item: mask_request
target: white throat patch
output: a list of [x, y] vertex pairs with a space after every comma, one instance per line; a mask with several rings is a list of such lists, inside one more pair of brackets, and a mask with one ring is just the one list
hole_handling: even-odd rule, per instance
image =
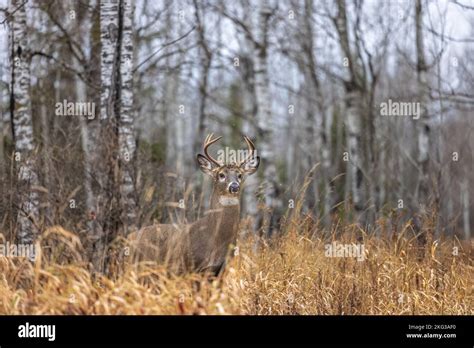
[[223, 196], [219, 196], [219, 203], [223, 206], [229, 206], [238, 205], [239, 203], [239, 199], [236, 197]]

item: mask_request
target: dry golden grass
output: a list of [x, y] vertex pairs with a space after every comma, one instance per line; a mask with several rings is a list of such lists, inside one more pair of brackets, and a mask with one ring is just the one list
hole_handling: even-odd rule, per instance
[[[241, 241], [237, 255], [231, 259], [221, 279], [210, 281], [201, 275], [193, 274], [179, 276], [169, 275], [164, 268], [153, 264], [142, 264], [140, 269], [134, 266], [125, 266], [112, 277], [93, 277], [81, 259], [81, 245], [74, 235], [56, 226], [49, 230], [47, 236], [40, 241], [43, 252], [34, 263], [20, 259], [0, 257], [0, 314], [7, 314], [469, 314], [473, 315], [473, 265], [468, 250], [460, 248], [457, 256], [453, 255], [453, 241], [433, 242], [428, 244], [421, 259], [414, 240], [402, 235], [390, 240], [364, 236], [365, 260], [360, 262], [353, 258], [331, 258], [324, 255], [324, 245], [331, 242], [334, 237], [320, 238], [307, 236], [294, 222], [284, 236], [259, 245], [257, 252], [251, 239]], [[346, 226], [337, 240], [343, 243], [355, 242], [353, 227]]]

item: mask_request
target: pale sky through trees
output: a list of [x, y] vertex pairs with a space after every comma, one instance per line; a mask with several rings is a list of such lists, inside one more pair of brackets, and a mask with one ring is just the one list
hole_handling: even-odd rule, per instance
[[[439, 33], [443, 29], [446, 36], [460, 40], [472, 40], [474, 18], [473, 14], [452, 3], [448, 0], [428, 1], [430, 18], [425, 18], [425, 24], [431, 26]], [[280, 84], [288, 84], [292, 89], [296, 89], [300, 85], [302, 76], [288, 79], [288, 66], [280, 56], [274, 56], [275, 62], [271, 64], [273, 78], [279, 85], [272, 88], [277, 92]], [[223, 25], [223, 35], [225, 44], [221, 46], [220, 54], [230, 59], [240, 50], [239, 42], [236, 38], [236, 29], [227, 19], [227, 25]], [[5, 22], [0, 28], [0, 42], [2, 46], [0, 53], [1, 80], [6, 82], [9, 78], [8, 67], [8, 27]], [[364, 2], [364, 8], [366, 12], [377, 11], [381, 4], [390, 4], [395, 8], [393, 13], [387, 13], [387, 20], [396, 13], [397, 6], [403, 7], [402, 11], [407, 11], [408, 0], [369, 0]], [[447, 40], [447, 54], [443, 54], [444, 66], [451, 59], [463, 56], [468, 46], [466, 43]], [[408, 30], [412, 23], [412, 18], [408, 17], [406, 21], [397, 29], [398, 33], [392, 43], [392, 49], [396, 43], [407, 46], [413, 46], [413, 40], [406, 40], [407, 36], [401, 34]], [[339, 56], [335, 49], [335, 43], [324, 46], [320, 57], [322, 63], [334, 56]], [[282, 90], [278, 93], [282, 99], [279, 106], [274, 105], [273, 111], [277, 114], [286, 112], [286, 92]], [[135, 18], [138, 26], [144, 18], [140, 14], [140, 9], [145, 2], [136, 0]], [[447, 69], [442, 69], [443, 75], [455, 88], [458, 82], [456, 75], [448, 75]], [[181, 33], [176, 32], [169, 35], [177, 37], [192, 27], [192, 21], [188, 20]], [[160, 47], [165, 40], [158, 38], [149, 43], [149, 47]], [[183, 7], [186, 18], [192, 18], [192, 8]], [[434, 36], [428, 34], [427, 46], [433, 49]], [[150, 8], [158, 7], [159, 1], [147, 3]], [[4, 8], [8, 5], [8, 0], [0, 0], [0, 7]], [[441, 28], [442, 23], [440, 18], [446, 13], [445, 28]], [[142, 61], [147, 55], [138, 55], [137, 62]], [[30, 13], [29, 20], [34, 21], [36, 17]], [[322, 4], [332, 2], [325, 0], [316, 2]], [[285, 15], [290, 8], [283, 10], [281, 15]], [[466, 5], [472, 6], [472, 2], [464, 1]], [[41, 24], [36, 22], [35, 27], [41, 28]], [[4, 113], [3, 117], [9, 117], [8, 113]], [[367, 36], [368, 44], [371, 36]], [[36, 77], [32, 75], [32, 83]], [[392, 61], [389, 68], [394, 66]], [[2, 22], [4, 17], [2, 13]]]

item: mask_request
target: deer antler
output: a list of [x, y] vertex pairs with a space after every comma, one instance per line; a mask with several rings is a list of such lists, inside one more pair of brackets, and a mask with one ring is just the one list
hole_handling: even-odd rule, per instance
[[241, 161], [239, 165], [240, 166], [252, 159], [254, 158], [255, 146], [253, 142], [246, 136], [244, 136], [244, 140], [246, 141], [249, 151], [249, 153], [244, 160]]
[[203, 150], [205, 155], [208, 160], [219, 166], [221, 166], [221, 164], [216, 160], [209, 155], [208, 150], [209, 146], [216, 142], [222, 138], [221, 136], [214, 139], [212, 139], [213, 137], [213, 132], [206, 137], [204, 144]]

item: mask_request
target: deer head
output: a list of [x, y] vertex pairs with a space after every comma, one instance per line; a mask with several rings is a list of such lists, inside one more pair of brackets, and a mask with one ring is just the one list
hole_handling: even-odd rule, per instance
[[248, 137], [244, 136], [244, 139], [248, 147], [248, 153], [239, 163], [221, 163], [216, 160], [209, 154], [208, 150], [210, 146], [222, 138], [220, 137], [214, 138], [212, 133], [205, 138], [203, 149], [204, 155], [200, 154], [197, 155], [197, 161], [202, 171], [213, 179], [215, 193], [221, 196], [239, 197], [241, 192], [242, 185], [246, 178], [257, 171], [260, 161], [259, 156], [256, 156], [256, 152], [254, 144]]

